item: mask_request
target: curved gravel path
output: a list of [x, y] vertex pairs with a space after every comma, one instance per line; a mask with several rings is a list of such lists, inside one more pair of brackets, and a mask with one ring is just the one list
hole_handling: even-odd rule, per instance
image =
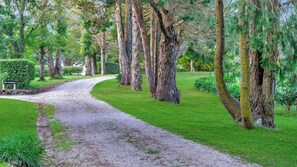
[[42, 103], [46, 103], [54, 105], [58, 111], [55, 117], [61, 121], [69, 131], [72, 139], [77, 143], [68, 150], [59, 150], [56, 154], [56, 159], [58, 166], [89, 167], [98, 167], [102, 166], [121, 167], [179, 167], [222, 166], [221, 167], [258, 166], [254, 164], [249, 164], [238, 158], [217, 151], [209, 147], [190, 141], [161, 129], [155, 127], [122, 112], [116, 109], [104, 102], [97, 100], [89, 94], [95, 84], [102, 81], [114, 78], [110, 76], [96, 78], [87, 79], [70, 82], [55, 88], [47, 92], [31, 96], [5, 96], [0, 98], [10, 98]]

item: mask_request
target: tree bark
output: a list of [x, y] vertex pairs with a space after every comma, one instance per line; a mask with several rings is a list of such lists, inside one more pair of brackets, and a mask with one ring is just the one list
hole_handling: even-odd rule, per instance
[[48, 56], [48, 65], [50, 80], [51, 80], [55, 78], [55, 69], [54, 60], [52, 52], [53, 51], [49, 51]]
[[249, 64], [247, 42], [248, 32], [246, 22], [247, 24], [246, 15], [246, 4], [245, 0], [241, 0], [240, 3], [240, 13], [239, 24], [241, 31], [240, 29], [239, 36], [239, 45], [240, 55], [241, 69], [240, 100], [240, 104], [242, 120], [243, 124], [245, 128], [250, 129], [254, 128], [253, 122], [250, 105], [250, 88], [249, 81], [250, 83]]
[[145, 66], [147, 81], [148, 86], [152, 97], [155, 97], [155, 93], [156, 87], [155, 87], [153, 70], [152, 71], [151, 57], [149, 43], [147, 35], [146, 27], [145, 23], [142, 9], [138, 1], [139, 0], [132, 0], [133, 8], [134, 11], [135, 9], [135, 16], [137, 20], [138, 26], [139, 24], [140, 33], [142, 41], [143, 48], [144, 52], [145, 62]]
[[215, 1], [216, 7], [216, 37], [217, 35], [216, 44], [216, 49], [214, 61], [214, 69], [217, 86], [218, 92], [219, 92], [219, 96], [222, 102], [227, 110], [236, 122], [241, 121], [240, 105], [238, 101], [233, 97], [231, 96], [226, 87], [226, 85], [224, 81], [223, 64], [224, 58], [224, 47], [225, 43], [224, 36], [224, 8], [223, 1], [221, 0], [217, 0]]
[[43, 81], [45, 80], [44, 73], [44, 61], [45, 63], [44, 58], [46, 53], [45, 52], [45, 47], [43, 46], [40, 47], [39, 59], [40, 73], [39, 81]]
[[129, 63], [131, 63], [132, 59], [132, 0], [126, 0], [126, 4], [125, 21], [125, 31], [124, 36], [125, 42]]
[[135, 15], [135, 10], [133, 7], [133, 13], [132, 22], [133, 26], [132, 47], [132, 60], [131, 69], [132, 75], [131, 86], [131, 90], [134, 91], [142, 91], [142, 83], [141, 68], [140, 64], [141, 48], [141, 42], [139, 26]]
[[191, 58], [190, 65], [190, 70], [191, 72], [195, 72], [194, 63], [194, 62]]
[[150, 1], [151, 6], [155, 11], [157, 13], [158, 19], [162, 34], [160, 52], [159, 68], [158, 75], [158, 81], [156, 91], [156, 98], [161, 101], [163, 101], [180, 104], [180, 95], [176, 85], [176, 61], [178, 50], [178, 39], [175, 31], [174, 24], [174, 14], [172, 8], [171, 3], [167, 4], [166, 8], [162, 8], [160, 11], [154, 2]]
[[95, 52], [93, 56], [91, 56], [91, 61], [92, 75], [97, 75], [98, 74], [97, 63], [96, 54]]
[[89, 55], [85, 55], [85, 62], [84, 63], [85, 71], [84, 75], [87, 76], [91, 76], [92, 74], [92, 68], [91, 59]]
[[57, 55], [55, 65], [55, 73], [57, 78], [61, 79], [63, 78], [62, 73], [62, 52], [60, 49], [57, 53]]
[[127, 86], [131, 84], [131, 65], [129, 62], [129, 58], [127, 54], [127, 50], [125, 45], [123, 28], [122, 19], [122, 15], [121, 0], [117, 0], [116, 3], [116, 13], [115, 11], [116, 19], [117, 31], [118, 37], [118, 41], [120, 58], [122, 78], [120, 84], [122, 86]]
[[[153, 71], [153, 75], [155, 87], [156, 90], [157, 87], [158, 80], [159, 56], [159, 49], [160, 41], [159, 43], [160, 34], [160, 30], [158, 22], [156, 13], [152, 7], [150, 17], [151, 21], [151, 25], [150, 36], [151, 37], [150, 42], [150, 43], [151, 63]], [[154, 1], [157, 2], [157, 0]], [[157, 90], [153, 91], [155, 92]]]
[[101, 75], [105, 75], [106, 73], [105, 65], [106, 55], [106, 32], [102, 32], [101, 37]]

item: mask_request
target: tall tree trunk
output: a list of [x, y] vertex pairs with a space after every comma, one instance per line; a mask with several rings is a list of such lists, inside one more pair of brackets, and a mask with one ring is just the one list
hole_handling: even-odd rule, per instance
[[[160, 34], [160, 30], [158, 22], [156, 13], [152, 7], [150, 17], [151, 22], [150, 37], [151, 37], [150, 42], [150, 43], [151, 63], [153, 71], [154, 76], [152, 77], [154, 78], [155, 90], [157, 87], [158, 80], [159, 56], [159, 49], [160, 41], [159, 43]], [[159, 0], [155, 0], [156, 3]]]
[[61, 79], [63, 78], [62, 73], [62, 52], [60, 49], [57, 53], [55, 65], [55, 73], [57, 78]]
[[131, 81], [131, 65], [129, 62], [129, 58], [127, 54], [127, 50], [125, 45], [123, 28], [122, 19], [122, 15], [121, 0], [117, 0], [116, 3], [116, 13], [115, 11], [116, 19], [117, 31], [118, 37], [118, 41], [120, 58], [122, 78], [120, 84], [121, 86], [125, 86], [130, 85]]
[[245, 128], [250, 129], [254, 128], [253, 122], [250, 105], [250, 88], [249, 81], [250, 83], [249, 64], [247, 42], [248, 33], [246, 22], [247, 24], [246, 13], [246, 0], [241, 0], [240, 3], [240, 8], [239, 6], [240, 12], [239, 24], [241, 31], [240, 29], [239, 36], [239, 45], [240, 55], [241, 69], [240, 100], [240, 104], [242, 120], [243, 124]]
[[145, 23], [142, 9], [138, 1], [139, 0], [132, 0], [133, 4], [133, 10], [135, 10], [135, 16], [137, 20], [137, 22], [139, 26], [142, 42], [144, 52], [145, 62], [145, 66], [147, 81], [148, 86], [152, 97], [155, 97], [155, 89], [156, 91], [154, 80], [154, 76], [152, 68], [150, 50], [149, 43], [147, 35], [146, 27]]
[[39, 59], [40, 73], [39, 81], [43, 81], [45, 80], [44, 73], [44, 61], [45, 63], [44, 58], [46, 53], [45, 52], [45, 47], [43, 46], [40, 47]]
[[133, 7], [133, 14], [132, 21], [133, 25], [132, 48], [132, 60], [131, 69], [132, 75], [131, 86], [131, 90], [134, 91], [142, 91], [142, 83], [141, 68], [140, 64], [141, 48], [141, 42], [139, 26], [135, 15], [135, 10]]
[[224, 47], [225, 43], [224, 36], [224, 8], [223, 1], [221, 0], [217, 0], [215, 1], [216, 7], [216, 37], [217, 35], [216, 44], [216, 49], [214, 61], [214, 69], [217, 86], [220, 98], [225, 107], [230, 114], [237, 122], [241, 120], [240, 104], [239, 103], [235, 98], [231, 96], [226, 87], [226, 85], [224, 81], [223, 64], [224, 58]]
[[128, 59], [130, 64], [132, 60], [132, 0], [126, 0], [126, 4], [125, 7], [126, 5], [125, 20], [125, 26], [124, 37], [127, 53]]
[[105, 63], [106, 57], [106, 32], [102, 32], [101, 37], [101, 75], [105, 75], [106, 73], [105, 65], [106, 61]]
[[[250, 101], [251, 109], [253, 117], [255, 123], [259, 125], [262, 125], [263, 111], [264, 110], [263, 103], [262, 89], [264, 70], [262, 66], [262, 52], [258, 50], [251, 48], [249, 48], [250, 66]], [[262, 31], [257, 28], [257, 23], [259, 22], [259, 18], [261, 6], [259, 0], [250, 0], [251, 8], [249, 12], [249, 14], [251, 18], [249, 25], [250, 32], [250, 36], [255, 36]]]
[[160, 27], [161, 27], [162, 34], [160, 52], [159, 65], [158, 78], [158, 82], [156, 92], [156, 97], [158, 100], [180, 104], [180, 95], [176, 85], [176, 62], [178, 50], [178, 39], [175, 31], [174, 24], [174, 14], [172, 8], [171, 3], [167, 3], [166, 8], [159, 9], [153, 1], [149, 1], [151, 5], [157, 14]]
[[54, 60], [53, 56], [52, 51], [49, 51], [48, 56], [48, 65], [50, 80], [51, 80], [55, 78], [55, 67]]
[[89, 55], [85, 55], [85, 60], [84, 65], [85, 71], [84, 75], [87, 76], [91, 76], [92, 74], [92, 68], [91, 59]]
[[92, 75], [97, 75], [98, 73], [97, 64], [96, 53], [95, 51], [93, 56], [91, 56], [91, 61]]
[[190, 70], [191, 72], [195, 72], [194, 63], [194, 62], [191, 58], [190, 65]]

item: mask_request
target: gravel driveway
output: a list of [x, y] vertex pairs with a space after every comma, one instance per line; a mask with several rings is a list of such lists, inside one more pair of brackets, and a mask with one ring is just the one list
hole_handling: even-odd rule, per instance
[[89, 94], [95, 84], [102, 81], [114, 78], [110, 76], [73, 81], [57, 87], [47, 92], [31, 96], [18, 96], [0, 97], [3, 98], [11, 98], [35, 102], [52, 104], [56, 107], [57, 111], [55, 118], [59, 119], [70, 133], [72, 139], [77, 143], [68, 150], [61, 150], [57, 152], [56, 159], [58, 166], [91, 167], [109, 166], [114, 167], [186, 167], [223, 166], [221, 167], [257, 166], [254, 164], [249, 164], [238, 158], [217, 151], [209, 147], [190, 141], [161, 129], [155, 127], [122, 112], [116, 109], [104, 102], [97, 100]]

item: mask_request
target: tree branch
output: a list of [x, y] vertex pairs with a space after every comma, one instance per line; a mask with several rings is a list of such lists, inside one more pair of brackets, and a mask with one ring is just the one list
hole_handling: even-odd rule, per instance
[[152, 0], [150, 0], [150, 5], [154, 10], [155, 11], [157, 16], [159, 20], [160, 26], [160, 28], [162, 32], [166, 38], [170, 38], [170, 36], [167, 32], [164, 24], [162, 15], [160, 11], [156, 5]]

